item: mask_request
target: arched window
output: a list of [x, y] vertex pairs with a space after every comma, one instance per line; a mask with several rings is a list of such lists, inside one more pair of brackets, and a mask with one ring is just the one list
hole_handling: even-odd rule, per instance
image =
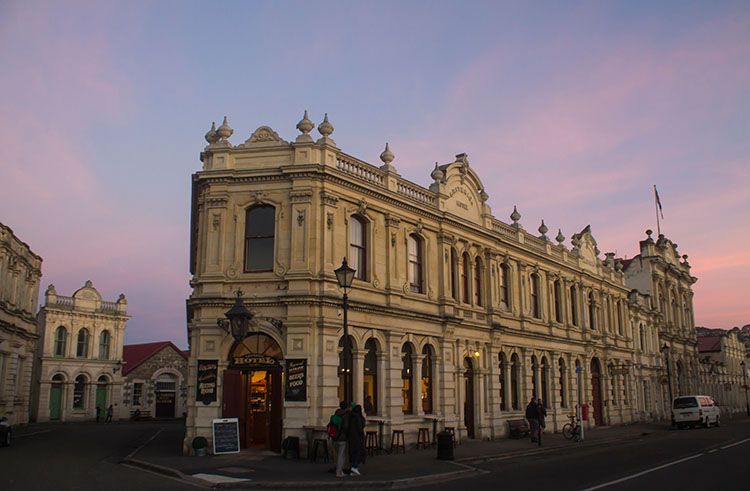
[[590, 292], [588, 296], [588, 307], [589, 327], [592, 329], [596, 329], [595, 316], [595, 304], [593, 292]]
[[649, 386], [647, 380], [643, 380], [643, 392], [644, 410], [648, 411], [650, 408]]
[[578, 327], [577, 304], [577, 291], [575, 286], [571, 284], [569, 297], [570, 299], [571, 324]]
[[406, 343], [402, 348], [402, 392], [402, 409], [404, 414], [413, 414], [413, 399], [412, 394], [413, 382], [413, 350], [410, 344]]
[[666, 321], [666, 314], [667, 316], [666, 307], [666, 301], [663, 288], [661, 285], [658, 288], [658, 292], [659, 302], [660, 312], [664, 314]]
[[477, 306], [482, 306], [482, 292], [481, 285], [482, 273], [481, 275], [482, 267], [481, 260], [479, 257], [475, 257], [474, 280], [475, 286], [474, 290], [475, 304]]
[[87, 358], [88, 354], [89, 334], [88, 329], [84, 328], [79, 330], [77, 340], [77, 347], [76, 354], [77, 358]]
[[507, 363], [506, 358], [504, 353], [500, 352], [499, 355], [499, 385], [500, 407], [502, 411], [506, 411], [505, 382], [505, 372]]
[[100, 333], [99, 348], [99, 360], [105, 360], [109, 359], [110, 341], [110, 335], [109, 331], [105, 330]]
[[[347, 383], [351, 378], [353, 365], [352, 360], [352, 350], [349, 349], [349, 357], [345, 359], [344, 340], [343, 335], [340, 339], [338, 346], [339, 350], [339, 363], [337, 372], [339, 377], [338, 394], [339, 401], [347, 401], [346, 392]], [[348, 338], [349, 346], [351, 349], [352, 345], [352, 338], [350, 334]]]
[[621, 303], [618, 299], [617, 304], [616, 320], [617, 326], [618, 334], [621, 335], [623, 334], [622, 325], [622, 318]]
[[245, 272], [252, 272], [273, 271], [275, 226], [275, 207], [268, 205], [260, 205], [248, 209], [246, 215], [245, 238]]
[[679, 311], [675, 297], [674, 291], [672, 291], [672, 299], [671, 303], [672, 305], [672, 309], [673, 325], [676, 327], [680, 327]]
[[532, 273], [530, 277], [530, 288], [531, 302], [532, 316], [535, 318], [540, 318], [539, 291], [539, 277], [536, 273]]
[[554, 289], [553, 287], [554, 295], [554, 309], [555, 321], [562, 324], [562, 289], [560, 280], [556, 280], [554, 283]]
[[80, 375], [75, 378], [73, 401], [73, 409], [85, 409], [85, 398], [86, 378], [84, 375]]
[[423, 293], [423, 250], [422, 239], [418, 236], [414, 234], [410, 234], [408, 239], [409, 275], [410, 291], [418, 293]]
[[356, 215], [352, 215], [350, 222], [350, 263], [351, 267], [355, 268], [355, 279], [367, 280], [367, 270], [366, 225], [364, 220]]
[[500, 274], [499, 283], [500, 301], [501, 306], [505, 311], [509, 310], [509, 267], [504, 263], [500, 265]]
[[559, 362], [559, 390], [561, 405], [564, 408], [568, 406], [567, 395], [566, 365], [564, 359], [560, 357]]
[[611, 311], [611, 307], [610, 298], [608, 294], [604, 300], [603, 323], [602, 330], [610, 332], [612, 331]]
[[617, 405], [617, 376], [613, 374], [614, 370], [614, 367], [611, 363], [608, 367], [608, 371], [610, 375], [611, 394], [612, 400], [612, 405], [615, 406]]
[[468, 255], [465, 251], [462, 256], [461, 280], [462, 286], [462, 299], [464, 303], [469, 303], [469, 259]]
[[639, 331], [640, 347], [642, 352], [645, 353], [646, 351], [646, 340], [644, 328], [642, 324], [641, 323], [639, 327]]
[[519, 359], [517, 354], [513, 354], [511, 358], [511, 406], [513, 410], [519, 410], [519, 388], [520, 368], [520, 364]]
[[54, 355], [56, 357], [64, 357], [66, 352], [67, 330], [63, 326], [59, 326], [56, 330], [55, 336]]
[[374, 339], [370, 338], [365, 344], [364, 377], [363, 377], [364, 399], [364, 407], [366, 415], [372, 415], [377, 414], [378, 401], [377, 392], [377, 346]]
[[421, 378], [422, 383], [421, 388], [422, 409], [425, 414], [429, 414], [433, 413], [433, 390], [432, 367], [433, 360], [432, 351], [429, 345], [425, 345], [422, 352], [425, 355], [423, 360]]
[[458, 292], [458, 274], [457, 269], [458, 267], [456, 254], [455, 250], [451, 247], [450, 258], [451, 287], [451, 295], [454, 300], [459, 301]]

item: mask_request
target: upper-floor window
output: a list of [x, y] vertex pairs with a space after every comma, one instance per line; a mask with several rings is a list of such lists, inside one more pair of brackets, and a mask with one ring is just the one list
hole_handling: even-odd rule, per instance
[[275, 224], [275, 207], [268, 205], [260, 205], [248, 209], [246, 215], [245, 240], [245, 272], [273, 271]]
[[408, 250], [409, 268], [408, 272], [409, 276], [410, 290], [417, 293], [423, 293], [423, 252], [422, 239], [418, 236], [412, 233], [408, 238]]
[[505, 263], [500, 264], [499, 285], [500, 300], [501, 306], [508, 310], [509, 308], [509, 267]]
[[450, 258], [450, 267], [451, 289], [451, 295], [454, 300], [458, 301], [458, 283], [457, 260], [455, 250], [451, 247]]
[[618, 334], [621, 335], [623, 334], [622, 325], [622, 310], [621, 303], [618, 299], [617, 304], [616, 315], [616, 319]]
[[79, 358], [86, 358], [88, 355], [89, 333], [87, 329], [83, 328], [78, 332], [77, 345], [76, 356]]
[[55, 337], [54, 356], [59, 357], [63, 357], [65, 356], [67, 336], [67, 330], [63, 326], [59, 326], [56, 330]]
[[462, 299], [464, 303], [469, 303], [469, 259], [468, 255], [465, 251], [462, 256], [461, 280], [462, 286]]
[[109, 359], [110, 335], [109, 331], [101, 331], [99, 343], [99, 359], [104, 360]]
[[578, 326], [577, 303], [578, 303], [577, 296], [577, 291], [575, 286], [571, 285], [569, 293], [570, 304], [571, 320], [572, 325]]
[[595, 317], [595, 302], [593, 292], [590, 292], [588, 296], [588, 307], [589, 327], [592, 329], [596, 329]]
[[531, 304], [531, 308], [532, 314], [534, 318], [540, 318], [540, 310], [539, 287], [539, 276], [534, 272], [530, 277], [530, 286]]
[[646, 340], [644, 328], [642, 324], [640, 324], [639, 329], [639, 334], [641, 351], [644, 352], [646, 351]]
[[556, 280], [553, 287], [554, 293], [554, 309], [555, 321], [562, 324], [562, 289], [560, 280]]
[[367, 272], [366, 263], [367, 259], [366, 236], [366, 229], [365, 220], [355, 215], [350, 219], [350, 261], [351, 267], [355, 268], [355, 279], [367, 280]]
[[475, 304], [477, 306], [482, 306], [482, 298], [481, 279], [482, 277], [481, 272], [482, 268], [481, 261], [479, 257], [475, 258], [474, 279], [475, 286], [474, 290]]

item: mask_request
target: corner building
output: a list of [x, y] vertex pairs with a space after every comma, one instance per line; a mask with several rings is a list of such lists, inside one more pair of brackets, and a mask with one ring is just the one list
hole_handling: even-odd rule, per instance
[[[284, 436], [298, 436], [304, 447], [308, 428], [325, 425], [343, 396], [344, 366], [352, 367], [353, 399], [364, 406], [370, 425], [382, 421], [385, 447], [393, 429], [404, 429], [407, 444], [416, 442], [419, 427], [454, 427], [457, 438], [498, 438], [507, 435], [509, 420], [521, 418], [531, 396], [541, 397], [548, 407], [548, 428], [559, 431], [578, 403], [587, 408], [589, 425], [616, 424], [654, 416], [665, 401], [655, 397], [643, 402], [636, 366], [660, 373], [658, 349], [649, 363], [641, 359], [631, 317], [631, 293], [621, 261], [609, 253], [603, 261], [589, 226], [573, 236], [569, 247], [561, 233], [551, 240], [543, 222], [536, 233], [525, 230], [515, 207], [509, 224], [496, 219], [487, 203], [489, 193], [463, 153], [432, 170], [429, 189], [402, 179], [393, 164], [394, 156], [386, 144], [379, 168], [342, 152], [331, 137], [334, 130], [327, 117], [317, 128], [322, 137], [315, 142], [309, 132], [315, 127], [305, 113], [295, 142], [286, 142], [272, 129], [262, 125], [244, 143], [232, 146], [227, 140], [233, 132], [226, 122], [206, 135], [209, 144], [201, 154], [203, 169], [193, 175], [191, 234], [192, 294], [187, 302], [189, 343], [188, 409], [185, 453], [195, 435], [210, 437], [212, 418], [239, 417], [241, 447], [279, 449]], [[232, 306], [238, 288], [253, 318], [249, 336], [240, 343], [216, 323]], [[352, 349], [351, 362], [343, 364], [342, 292], [333, 273], [345, 257], [356, 273], [349, 295], [348, 323]], [[284, 366], [303, 364], [302, 391], [287, 390]], [[637, 315], [651, 323], [654, 346], [659, 346], [659, 328], [647, 297], [643, 296]]]

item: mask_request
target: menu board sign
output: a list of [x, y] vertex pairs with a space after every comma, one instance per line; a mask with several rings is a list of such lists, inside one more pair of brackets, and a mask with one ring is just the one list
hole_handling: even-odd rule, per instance
[[286, 362], [286, 368], [285, 401], [306, 401], [306, 359], [288, 359]]
[[239, 446], [239, 431], [238, 418], [224, 418], [222, 419], [213, 419], [212, 423], [213, 431], [213, 454], [237, 453], [240, 451]]
[[218, 360], [198, 360], [197, 371], [196, 401], [201, 402], [206, 405], [217, 400], [217, 378]]

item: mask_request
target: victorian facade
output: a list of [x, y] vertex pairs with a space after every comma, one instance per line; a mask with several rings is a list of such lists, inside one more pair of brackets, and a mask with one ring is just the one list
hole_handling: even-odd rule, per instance
[[147, 418], [170, 418], [183, 417], [186, 412], [187, 377], [187, 354], [168, 341], [150, 343], [125, 345], [123, 352], [124, 365], [122, 371], [124, 382], [123, 402], [129, 412], [131, 419]]
[[38, 341], [35, 316], [41, 273], [42, 258], [32, 252], [28, 245], [15, 236], [10, 228], [0, 222], [0, 416], [6, 416], [11, 424], [27, 424], [30, 417], [33, 361]]
[[739, 338], [736, 332], [729, 332], [725, 334], [702, 336], [698, 337], [700, 360], [700, 385], [699, 393], [712, 395], [725, 413], [745, 412], [747, 408], [747, 395], [746, 386], [748, 379], [748, 364], [750, 360], [747, 356], [744, 344]]
[[40, 340], [35, 371], [35, 402], [34, 415], [37, 422], [56, 421], [83, 421], [96, 419], [98, 413], [103, 419], [109, 407], [113, 407], [113, 420], [128, 416], [122, 397], [123, 376], [121, 371], [124, 335], [128, 318], [125, 295], [121, 295], [116, 302], [103, 301], [101, 296], [89, 280], [70, 297], [58, 295], [53, 284], [45, 291], [45, 303], [38, 313], [38, 324]]
[[[455, 428], [458, 438], [498, 438], [507, 434], [507, 420], [521, 418], [530, 397], [541, 397], [548, 407], [548, 428], [559, 430], [578, 403], [587, 410], [589, 425], [614, 424], [663, 416], [667, 402], [660, 381], [665, 369], [660, 348], [665, 341], [675, 348], [672, 363], [682, 363], [689, 384], [691, 346], [687, 337], [692, 315], [682, 324], [670, 321], [672, 313], [655, 309], [651, 299], [661, 284], [641, 279], [668, 276], [665, 292], [679, 292], [692, 310], [691, 281], [683, 277], [688, 265], [670, 261], [671, 242], [641, 242], [643, 274], [610, 253], [603, 260], [589, 226], [573, 236], [569, 247], [560, 231], [552, 240], [543, 221], [537, 232], [525, 230], [514, 207], [509, 224], [495, 218], [487, 202], [489, 193], [463, 153], [432, 170], [428, 189], [401, 178], [393, 164], [394, 156], [386, 144], [379, 168], [342, 152], [331, 137], [334, 129], [327, 118], [319, 125], [320, 140], [308, 135], [314, 126], [305, 113], [295, 142], [284, 141], [271, 127], [259, 127], [244, 143], [234, 146], [227, 141], [233, 132], [226, 122], [205, 136], [209, 144], [201, 154], [203, 169], [193, 176], [191, 235], [192, 293], [187, 303], [190, 351], [185, 452], [195, 435], [211, 436], [211, 420], [222, 417], [239, 418], [242, 446], [278, 449], [283, 436], [304, 436], [307, 428], [324, 425], [339, 403], [350, 366], [354, 400], [364, 406], [370, 422], [381, 421], [388, 436], [391, 429], [405, 429], [407, 442], [416, 440], [417, 429], [430, 421]], [[253, 315], [251, 335], [238, 341], [216, 323], [231, 306], [238, 289]], [[349, 297], [348, 320], [352, 360], [343, 360], [342, 295], [334, 274], [344, 256], [356, 271]]]

